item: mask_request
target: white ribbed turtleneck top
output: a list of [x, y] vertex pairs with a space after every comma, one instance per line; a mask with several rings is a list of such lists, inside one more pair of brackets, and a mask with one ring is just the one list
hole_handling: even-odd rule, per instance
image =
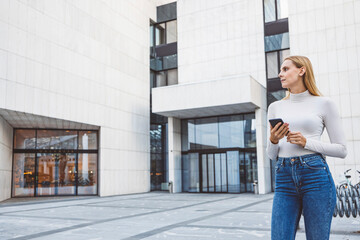
[[[301, 132], [306, 139], [306, 144], [304, 148], [294, 143], [287, 142], [287, 136], [281, 139], [278, 144], [274, 144], [269, 140], [270, 134], [270, 124], [267, 120], [267, 153], [270, 159], [275, 160], [279, 157], [288, 157], [299, 156], [307, 154], [318, 153], [325, 155], [334, 157], [345, 158], [347, 154], [346, 141], [339, 114], [336, 105], [330, 98], [321, 96], [314, 96], [307, 90], [303, 92], [295, 94], [290, 92], [290, 97], [285, 100], [281, 100], [271, 103], [268, 108], [268, 119], [278, 118], [282, 118], [285, 123], [289, 123], [289, 130], [295, 132]], [[325, 126], [331, 143], [325, 143], [320, 140]]]

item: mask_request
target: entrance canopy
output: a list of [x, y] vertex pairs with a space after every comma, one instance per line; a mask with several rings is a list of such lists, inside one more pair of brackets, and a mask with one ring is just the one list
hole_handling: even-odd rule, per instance
[[181, 118], [192, 118], [219, 115], [231, 114], [249, 112], [253, 112], [258, 108], [266, 106], [266, 90], [263, 86], [250, 76], [239, 76], [235, 77], [214, 80], [166, 86], [152, 89], [152, 112], [163, 116]]

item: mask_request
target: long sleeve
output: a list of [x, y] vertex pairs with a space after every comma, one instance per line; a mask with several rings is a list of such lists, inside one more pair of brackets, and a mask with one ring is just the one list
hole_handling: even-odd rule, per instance
[[278, 155], [279, 149], [279, 144], [273, 144], [270, 140], [270, 126], [269, 119], [275, 118], [273, 110], [273, 104], [274, 103], [270, 104], [268, 108], [267, 119], [267, 146], [266, 150], [268, 157], [272, 160], [276, 160]]
[[325, 104], [324, 109], [324, 123], [331, 143], [327, 143], [313, 139], [309, 138], [306, 139], [306, 144], [304, 148], [313, 151], [321, 153], [328, 156], [334, 157], [345, 158], [347, 154], [346, 144], [346, 140], [342, 126], [340, 117], [335, 103], [330, 99], [328, 99]]

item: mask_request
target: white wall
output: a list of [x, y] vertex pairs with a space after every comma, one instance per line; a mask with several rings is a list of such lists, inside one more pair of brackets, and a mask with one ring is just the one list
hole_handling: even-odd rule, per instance
[[[360, 1], [354, 0], [313, 1], [309, 0], [301, 1], [289, 0], [289, 20], [290, 50], [292, 55], [304, 55], [309, 57], [313, 64], [316, 80], [320, 90], [324, 95], [332, 98], [337, 104], [341, 117], [347, 141], [348, 155], [345, 159], [327, 157], [328, 161], [335, 179], [347, 169], [352, 168], [352, 176], [357, 178], [359, 174], [355, 174], [355, 169], [360, 170], [360, 159], [356, 156], [360, 155], [360, 65]], [[323, 141], [329, 141], [327, 135], [323, 135]]]
[[231, 76], [242, 75], [250, 75], [264, 86], [266, 86], [265, 71], [264, 42], [263, 13], [262, 0], [226, 0], [222, 1], [214, 0], [181, 0], [177, 2], [178, 18], [178, 59], [179, 83], [203, 81]]
[[[0, 0], [0, 108], [100, 126], [101, 127], [100, 146], [100, 196], [150, 191], [149, 175], [150, 161], [149, 147], [150, 143], [149, 126], [149, 17], [156, 19], [156, 7], [152, 2], [143, 0], [133, 1], [84, 0], [80, 1], [42, 0], [37, 1], [15, 0]], [[1, 159], [2, 162], [9, 159]]]
[[11, 192], [11, 181], [12, 161], [12, 140], [13, 130], [11, 126], [0, 116], [0, 201], [10, 198]]

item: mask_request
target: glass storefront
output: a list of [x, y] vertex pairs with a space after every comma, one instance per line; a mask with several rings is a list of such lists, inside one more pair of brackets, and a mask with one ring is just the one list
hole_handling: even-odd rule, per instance
[[45, 196], [68, 195], [96, 195], [98, 178], [97, 176], [98, 162], [98, 131], [94, 130], [90, 131], [66, 130], [49, 130], [41, 129], [37, 130], [29, 129], [14, 129], [13, 169], [12, 197], [29, 196]]
[[255, 113], [235, 115], [182, 120], [182, 184], [184, 192], [238, 193], [243, 192], [253, 192], [253, 183], [257, 178], [256, 136], [255, 125]]

